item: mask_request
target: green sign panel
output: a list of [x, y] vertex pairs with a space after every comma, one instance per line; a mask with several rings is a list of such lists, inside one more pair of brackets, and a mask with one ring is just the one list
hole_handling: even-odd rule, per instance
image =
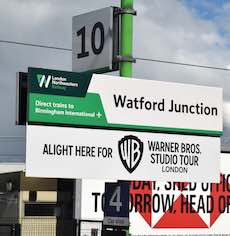
[[92, 75], [91, 73], [78, 73], [35, 68], [29, 68], [28, 73], [29, 90], [28, 97], [29, 104], [28, 111], [28, 120], [29, 122], [65, 124], [76, 125], [89, 125], [93, 123], [95, 125], [102, 125], [105, 121], [105, 116], [100, 98], [97, 94], [87, 94], [87, 91]]
[[105, 116], [101, 102], [100, 97], [96, 94], [88, 94], [83, 98], [79, 98], [67, 96], [57, 96], [44, 94], [44, 95], [39, 94], [35, 93], [31, 93], [29, 96], [30, 103], [29, 112], [29, 121], [49, 123], [54, 123], [78, 125], [102, 125], [105, 121]]

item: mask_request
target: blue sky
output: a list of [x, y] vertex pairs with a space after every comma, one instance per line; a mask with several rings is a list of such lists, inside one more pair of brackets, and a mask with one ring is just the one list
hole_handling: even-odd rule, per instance
[[[183, 4], [189, 9], [198, 17], [204, 20], [210, 21], [216, 25], [217, 27], [217, 31], [221, 37], [225, 37], [229, 39], [230, 37], [230, 29], [227, 22], [229, 22], [230, 16], [229, 18], [230, 6], [230, 1], [228, 0], [182, 0]], [[226, 46], [228, 47], [230, 46], [229, 41]]]
[[184, 4], [194, 11], [197, 15], [198, 16], [204, 19], [211, 20], [213, 20], [220, 15], [225, 4], [229, 3], [229, 0], [183, 0]]

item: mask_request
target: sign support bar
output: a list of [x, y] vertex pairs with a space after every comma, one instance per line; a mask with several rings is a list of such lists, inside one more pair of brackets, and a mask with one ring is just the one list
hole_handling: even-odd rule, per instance
[[[121, 8], [124, 9], [128, 9], [131, 11], [123, 11], [123, 14], [121, 14], [121, 56], [126, 57], [132, 58], [132, 54], [133, 42], [132, 44], [133, 38], [133, 14], [130, 12], [134, 12], [133, 9], [133, 0], [121, 0]], [[133, 60], [121, 60], [120, 65], [120, 76], [125, 77], [132, 77], [132, 66]]]

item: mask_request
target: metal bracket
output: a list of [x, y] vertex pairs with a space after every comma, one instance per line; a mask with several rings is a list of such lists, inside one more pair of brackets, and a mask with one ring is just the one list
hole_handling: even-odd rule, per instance
[[131, 8], [124, 8], [116, 7], [114, 11], [115, 16], [116, 15], [127, 14], [135, 15], [136, 16], [137, 15], [137, 11]]
[[114, 62], [127, 62], [136, 63], [136, 59], [131, 56], [126, 56], [118, 55], [114, 57]]

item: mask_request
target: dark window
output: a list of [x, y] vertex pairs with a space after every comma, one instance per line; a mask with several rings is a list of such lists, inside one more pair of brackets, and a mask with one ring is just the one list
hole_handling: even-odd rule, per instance
[[25, 206], [25, 216], [55, 216], [55, 212], [56, 204], [52, 203], [26, 203]]
[[12, 230], [12, 226], [8, 225], [10, 226], [6, 225], [0, 225], [0, 235], [9, 236], [11, 235]]
[[29, 191], [29, 201], [32, 202], [36, 201], [37, 199], [37, 192], [35, 191]]
[[91, 231], [91, 236], [98, 236], [98, 229], [96, 229], [92, 228]]

